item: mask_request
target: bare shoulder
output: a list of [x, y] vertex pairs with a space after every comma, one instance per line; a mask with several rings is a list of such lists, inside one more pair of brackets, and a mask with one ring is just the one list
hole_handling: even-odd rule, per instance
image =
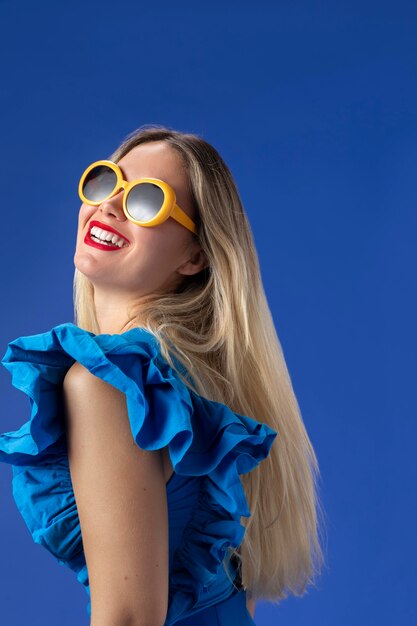
[[73, 385], [84, 384], [103, 385], [107, 385], [107, 383], [93, 374], [84, 366], [79, 362], [75, 361], [69, 368], [64, 377], [63, 382], [63, 386], [64, 390], [68, 390], [72, 388]]
[[121, 407], [125, 406], [125, 394], [115, 387], [98, 376], [89, 371], [86, 367], [76, 360], [70, 367], [66, 373], [63, 380], [63, 388], [64, 396], [71, 396], [84, 404], [93, 402], [99, 399], [103, 401], [110, 399]]
[[[76, 419], [83, 414], [87, 405], [96, 407], [97, 414], [101, 427], [103, 422], [103, 412], [102, 408], [108, 408], [107, 414], [112, 415], [112, 422], [118, 413], [123, 413], [120, 419], [124, 419], [127, 424], [126, 416], [127, 414], [125, 395], [119, 390], [100, 378], [91, 373], [87, 368], [77, 361], [68, 369], [63, 381], [63, 390], [67, 400], [70, 399], [70, 404], [66, 403], [67, 413], [70, 419]], [[169, 455], [168, 445], [158, 451], [152, 451], [152, 456], [160, 456], [162, 461], [165, 483], [170, 479], [174, 471], [172, 463]], [[89, 407], [89, 420], [94, 420], [94, 413]], [[87, 418], [85, 416], [82, 418], [85, 424]]]

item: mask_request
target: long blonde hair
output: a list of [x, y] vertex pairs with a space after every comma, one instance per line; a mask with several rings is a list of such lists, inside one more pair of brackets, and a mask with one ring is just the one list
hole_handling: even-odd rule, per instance
[[[318, 495], [318, 462], [303, 422], [263, 287], [258, 259], [250, 226], [230, 170], [215, 148], [198, 135], [177, 131], [161, 125], [145, 125], [132, 132], [108, 158], [116, 162], [137, 145], [151, 141], [164, 141], [180, 154], [189, 179], [189, 192], [195, 207], [199, 241], [208, 259], [208, 266], [194, 276], [186, 276], [174, 293], [152, 294], [140, 298], [140, 310], [130, 310], [128, 323], [119, 332], [138, 326], [147, 328], [159, 338], [163, 355], [174, 369], [177, 358], [193, 379], [183, 379], [193, 390], [209, 399], [224, 403], [234, 411], [266, 423], [278, 433], [268, 457], [253, 470], [241, 476], [251, 513], [249, 518], [241, 518], [246, 530], [241, 547], [229, 552], [237, 561], [243, 587], [251, 597], [277, 603], [289, 593], [302, 596], [308, 584], [314, 584], [324, 559], [318, 536], [322, 528], [318, 514], [323, 512]], [[94, 305], [93, 284], [76, 268], [74, 278], [75, 323], [80, 327], [96, 334], [99, 330]]]

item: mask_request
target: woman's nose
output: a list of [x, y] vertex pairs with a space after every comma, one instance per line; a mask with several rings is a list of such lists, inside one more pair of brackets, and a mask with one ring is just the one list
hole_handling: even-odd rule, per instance
[[123, 190], [113, 197], [103, 201], [99, 207], [100, 211], [105, 215], [112, 215], [120, 221], [124, 221], [127, 219], [124, 213], [122, 202], [123, 200]]

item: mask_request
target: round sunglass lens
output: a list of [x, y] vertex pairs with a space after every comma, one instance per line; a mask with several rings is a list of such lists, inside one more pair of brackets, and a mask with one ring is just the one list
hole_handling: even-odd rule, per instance
[[116, 186], [117, 178], [116, 174], [109, 166], [101, 165], [93, 168], [86, 176], [83, 183], [83, 193], [86, 199], [94, 202], [98, 202], [103, 200], [109, 196]]
[[126, 201], [126, 208], [133, 219], [144, 222], [149, 221], [156, 216], [163, 204], [164, 200], [164, 192], [159, 186], [151, 183], [140, 183], [132, 188], [128, 194]]

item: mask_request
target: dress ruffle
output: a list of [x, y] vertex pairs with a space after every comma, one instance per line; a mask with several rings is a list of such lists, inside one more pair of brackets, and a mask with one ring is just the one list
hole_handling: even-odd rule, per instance
[[58, 561], [72, 569], [89, 594], [88, 573], [83, 550], [80, 524], [70, 475], [63, 418], [62, 382], [70, 366], [77, 360], [92, 373], [125, 393], [131, 432], [136, 443], [141, 449], [156, 450], [167, 446], [175, 474], [202, 477], [199, 499], [184, 530], [183, 537], [170, 568], [169, 601], [166, 625], [191, 615], [204, 601], [204, 596], [215, 581], [229, 548], [238, 548], [246, 530], [240, 522], [240, 516], [250, 517], [250, 513], [240, 475], [249, 472], [268, 456], [277, 432], [265, 424], [234, 412], [224, 404], [207, 399], [190, 390], [162, 356], [157, 338], [145, 328], [134, 328], [124, 333], [95, 335], [71, 323], [64, 323], [45, 333], [23, 337], [11, 341], [1, 362], [11, 374], [13, 386], [29, 395], [31, 418], [17, 430], [0, 434], [0, 461], [13, 465], [13, 495], [18, 508], [35, 541], [49, 550]]

